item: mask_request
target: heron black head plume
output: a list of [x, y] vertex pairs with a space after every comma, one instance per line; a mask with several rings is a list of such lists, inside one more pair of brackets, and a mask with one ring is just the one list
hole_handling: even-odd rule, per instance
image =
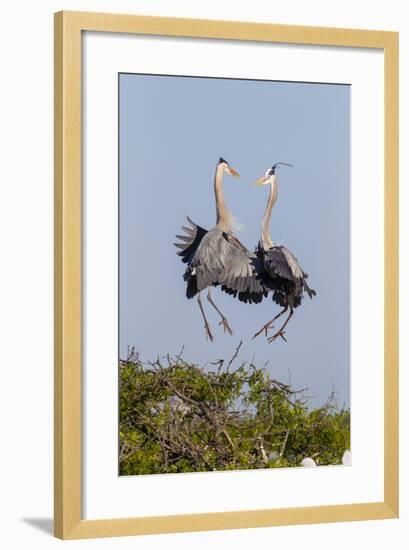
[[281, 162], [277, 162], [269, 169], [268, 174], [269, 175], [274, 175], [276, 170], [277, 166], [282, 165], [288, 166], [289, 167], [293, 167], [293, 165], [288, 163]]
[[219, 164], [224, 163], [227, 165], [229, 164], [224, 158], [220, 157], [219, 160]]

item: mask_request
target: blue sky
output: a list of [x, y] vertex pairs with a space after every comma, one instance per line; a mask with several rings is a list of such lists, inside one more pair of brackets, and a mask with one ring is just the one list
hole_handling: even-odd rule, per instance
[[[339, 403], [349, 405], [349, 288], [350, 282], [349, 233], [350, 89], [346, 85], [335, 85], [123, 74], [120, 78], [120, 355], [125, 357], [127, 346], [135, 346], [145, 359], [153, 360], [158, 356], [178, 353], [184, 345], [184, 358], [203, 366], [232, 355], [239, 342], [243, 340], [240, 357], [265, 366], [275, 378], [299, 387], [308, 387], [314, 404], [322, 403], [334, 388], [338, 393]], [[204, 302], [215, 339], [213, 344], [206, 342], [197, 301], [185, 299], [184, 267], [172, 243], [187, 215], [207, 229], [215, 225], [213, 182], [215, 166], [220, 155], [242, 174], [239, 181], [226, 175], [224, 185], [227, 204], [242, 226], [237, 237], [252, 250], [259, 239], [261, 219], [268, 196], [268, 187], [255, 188], [254, 181], [277, 161], [293, 163], [293, 169], [283, 167], [278, 174], [278, 200], [273, 210], [271, 230], [273, 240], [290, 248], [310, 275], [309, 283], [318, 293], [314, 300], [305, 299], [286, 329], [287, 343], [280, 339], [269, 345], [263, 336], [253, 341], [250, 336], [279, 311], [269, 298], [258, 305], [242, 304], [215, 289], [212, 297], [229, 320], [234, 332], [233, 338], [224, 334], [214, 311]]]

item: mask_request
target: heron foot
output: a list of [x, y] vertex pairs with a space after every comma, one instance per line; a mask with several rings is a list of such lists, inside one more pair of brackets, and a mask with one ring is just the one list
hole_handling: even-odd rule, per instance
[[219, 326], [222, 325], [225, 333], [227, 332], [231, 335], [233, 335], [233, 332], [229, 325], [227, 319], [223, 317], [219, 324]]
[[214, 338], [212, 334], [212, 333], [208, 324], [206, 324], [204, 325], [206, 336], [206, 341], [214, 342]]
[[268, 343], [272, 343], [274, 341], [279, 337], [281, 337], [286, 343], [287, 341], [287, 340], [284, 335], [285, 333], [286, 332], [281, 330], [272, 336], [268, 338]]
[[253, 340], [263, 332], [265, 332], [265, 335], [267, 338], [268, 334], [268, 330], [273, 328], [275, 326], [271, 324], [274, 321], [267, 322], [257, 333], [256, 332], [252, 338]]

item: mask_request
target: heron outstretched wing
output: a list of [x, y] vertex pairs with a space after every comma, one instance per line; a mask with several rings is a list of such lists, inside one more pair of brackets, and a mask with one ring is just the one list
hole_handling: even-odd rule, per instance
[[[194, 257], [192, 264], [197, 280], [197, 288], [201, 290], [211, 285], [221, 284], [224, 291], [235, 296], [239, 292], [241, 301], [250, 301], [252, 295], [255, 301], [259, 301], [266, 292], [257, 272], [258, 260], [254, 254], [247, 250], [245, 246], [234, 236], [216, 227], [208, 232], [200, 244]], [[255, 295], [259, 295], [260, 299], [256, 299]]]
[[248, 250], [236, 237], [230, 234], [224, 234], [224, 237], [231, 246], [228, 248], [231, 261], [226, 272], [226, 276], [222, 284], [223, 291], [238, 297], [239, 300], [246, 303], [259, 303], [268, 293], [268, 288], [264, 285], [263, 278], [263, 270], [260, 262], [256, 255]]
[[176, 238], [183, 242], [174, 243], [175, 246], [180, 249], [177, 253], [182, 258], [182, 262], [187, 263], [191, 263], [194, 257], [195, 253], [201, 242], [203, 238], [208, 232], [207, 230], [194, 223], [187, 215], [187, 219], [191, 227], [182, 227], [186, 235], [176, 235]]

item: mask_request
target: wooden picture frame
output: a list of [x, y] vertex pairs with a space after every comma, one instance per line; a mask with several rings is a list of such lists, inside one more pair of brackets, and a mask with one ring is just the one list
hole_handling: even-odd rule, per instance
[[[60, 12], [55, 15], [55, 429], [55, 499], [54, 532], [57, 537], [66, 539], [256, 527], [391, 518], [398, 517], [398, 34], [391, 32], [221, 21], [196, 20], [96, 13]], [[81, 35], [82, 31], [90, 31], [207, 38], [382, 49], [384, 53], [385, 141], [385, 245], [384, 334], [384, 500], [380, 502], [295, 508], [248, 510], [230, 512], [116, 519], [84, 520], [81, 514], [81, 350], [81, 233]]]

